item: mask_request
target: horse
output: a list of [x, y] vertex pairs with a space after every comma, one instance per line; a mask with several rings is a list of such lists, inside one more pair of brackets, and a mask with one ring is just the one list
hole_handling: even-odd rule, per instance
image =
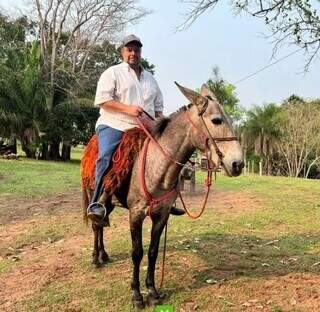
[[[127, 180], [114, 194], [118, 201], [129, 210], [129, 221], [132, 243], [132, 255], [133, 269], [131, 283], [133, 305], [138, 309], [145, 308], [145, 302], [150, 305], [160, 304], [161, 298], [155, 284], [155, 267], [158, 254], [160, 237], [168, 220], [171, 208], [179, 193], [179, 175], [182, 169], [196, 149], [206, 153], [209, 161], [216, 168], [220, 168], [222, 172], [228, 176], [233, 177], [240, 175], [244, 166], [242, 149], [234, 133], [231, 123], [222, 106], [212, 92], [204, 84], [199, 93], [180, 85], [176, 83], [181, 92], [192, 103], [181, 108], [167, 118], [161, 120], [154, 135], [154, 141], [147, 138], [133, 163], [131, 174]], [[143, 223], [148, 214], [152, 220], [151, 239], [148, 252], [148, 263], [147, 274], [145, 283], [148, 291], [147, 297], [145, 301], [140, 291], [140, 281], [139, 277], [140, 265], [143, 255], [142, 232]], [[94, 240], [93, 263], [97, 264], [109, 261], [109, 257], [104, 248], [103, 239], [103, 225], [93, 223]], [[83, 188], [83, 204], [84, 218], [86, 218], [86, 208], [90, 200], [90, 188]], [[105, 196], [107, 213], [110, 214], [114, 207], [109, 196]]]

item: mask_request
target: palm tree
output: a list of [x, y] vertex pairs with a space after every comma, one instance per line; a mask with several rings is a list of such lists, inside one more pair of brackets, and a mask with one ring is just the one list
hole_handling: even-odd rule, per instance
[[21, 143], [23, 151], [25, 152], [27, 157], [35, 158], [40, 132], [40, 122], [46, 112], [46, 108], [45, 91], [42, 76], [42, 63], [39, 45], [35, 42], [32, 46], [28, 46], [22, 54], [18, 54], [13, 50], [7, 50], [0, 62], [0, 136], [18, 138]]
[[280, 135], [280, 130], [282, 118], [281, 108], [272, 102], [261, 107], [259, 106], [254, 106], [251, 110], [247, 111], [247, 119], [242, 129], [242, 136], [244, 145], [248, 148], [253, 147], [255, 152], [264, 160], [267, 167], [267, 173], [270, 173], [271, 166], [271, 162], [270, 158], [276, 142]]

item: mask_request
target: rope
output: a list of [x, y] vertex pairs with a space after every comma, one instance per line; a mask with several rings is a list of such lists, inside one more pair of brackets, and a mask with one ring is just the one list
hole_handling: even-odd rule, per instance
[[[152, 211], [155, 206], [168, 199], [175, 193], [177, 188], [176, 186], [171, 190], [156, 198], [148, 191], [146, 183], [145, 172], [147, 152], [148, 147], [151, 140], [156, 145], [163, 155], [176, 164], [183, 167], [185, 164], [182, 163], [173, 158], [169, 153], [165, 151], [159, 143], [146, 128], [141, 120], [137, 118], [139, 125], [147, 135], [147, 138], [143, 149], [141, 161], [140, 180], [144, 194], [149, 203], [149, 207], [147, 214], [150, 218], [152, 215]], [[187, 111], [187, 116], [191, 123], [201, 134], [205, 142], [205, 150], [207, 162], [207, 178], [205, 182], [206, 184], [207, 190], [203, 204], [200, 212], [196, 215], [191, 214], [184, 203], [180, 190], [178, 194], [184, 209], [188, 216], [193, 219], [198, 219], [204, 212], [210, 191], [210, 189], [212, 182], [212, 172], [217, 170], [217, 166], [215, 163], [211, 168], [209, 157], [209, 150], [210, 152], [209, 142], [210, 140], [213, 145], [223, 167], [224, 165], [222, 161], [223, 156], [216, 143], [215, 140], [219, 141], [229, 141], [236, 140], [236, 137], [216, 138], [212, 137], [201, 114], [200, 116], [209, 136], [207, 137], [204, 132], [195, 125]], [[163, 252], [160, 287], [161, 289], [164, 283], [165, 267], [165, 262], [167, 238], [167, 222], [165, 228], [164, 247]]]
[[167, 239], [167, 234], [168, 220], [165, 226], [165, 231], [164, 242], [163, 253], [162, 262], [161, 275], [161, 279], [159, 289], [161, 289], [163, 285], [164, 281], [165, 269], [165, 259], [166, 255]]

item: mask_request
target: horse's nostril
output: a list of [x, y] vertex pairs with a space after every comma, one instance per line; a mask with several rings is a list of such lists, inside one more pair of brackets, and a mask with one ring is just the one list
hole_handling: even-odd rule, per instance
[[244, 162], [242, 161], [238, 162], [234, 161], [233, 163], [232, 161], [232, 166], [233, 170], [240, 171], [242, 170], [244, 166]]

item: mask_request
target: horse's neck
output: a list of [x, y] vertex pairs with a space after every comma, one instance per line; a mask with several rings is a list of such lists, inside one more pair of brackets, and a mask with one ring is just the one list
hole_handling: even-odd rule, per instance
[[[189, 136], [190, 126], [186, 119], [185, 113], [183, 112], [173, 118], [169, 123], [164, 131], [158, 139], [158, 141], [162, 148], [177, 161], [184, 164], [188, 161], [195, 149], [193, 145], [191, 144]], [[146, 177], [149, 186], [155, 190], [158, 189], [164, 190], [165, 189], [171, 189], [176, 185], [179, 174], [182, 168], [180, 165], [176, 164], [166, 156], [164, 156], [155, 144], [150, 144], [150, 148], [147, 157], [147, 164]]]

